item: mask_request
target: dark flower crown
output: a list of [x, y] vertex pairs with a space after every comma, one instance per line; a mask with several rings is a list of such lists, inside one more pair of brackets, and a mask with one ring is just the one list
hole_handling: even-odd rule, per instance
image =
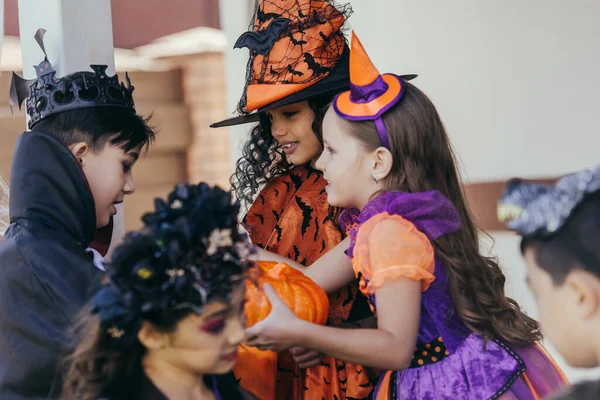
[[600, 190], [600, 164], [594, 168], [585, 170], [565, 176], [557, 182], [555, 186], [537, 184], [516, 179], [511, 180], [499, 200], [498, 209], [498, 219], [522, 236], [538, 235], [547, 236], [556, 232], [566, 223], [573, 211], [584, 199], [586, 195]]
[[204, 306], [215, 300], [229, 302], [233, 290], [241, 284], [250, 264], [247, 259], [255, 250], [238, 230], [239, 203], [233, 203], [231, 194], [220, 189], [203, 183], [198, 185], [178, 185], [165, 201], [156, 198], [154, 211], [143, 216], [144, 230], [128, 233], [121, 245], [116, 248], [111, 262], [107, 267], [111, 282], [101, 288], [92, 299], [91, 311], [99, 317], [101, 328], [114, 342], [126, 346], [133, 344], [143, 320], [160, 321], [166, 314], [185, 308], [200, 315]]

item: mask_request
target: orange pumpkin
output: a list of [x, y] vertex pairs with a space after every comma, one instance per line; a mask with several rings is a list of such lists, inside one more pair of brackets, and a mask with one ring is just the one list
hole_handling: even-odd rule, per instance
[[[327, 321], [329, 306], [328, 298], [325, 292], [315, 283], [301, 272], [294, 269], [287, 264], [265, 261], [258, 261], [254, 270], [256, 277], [246, 282], [246, 302], [245, 309], [248, 328], [267, 317], [271, 309], [271, 305], [261, 288], [266, 283], [270, 284], [281, 299], [299, 318], [314, 323], [323, 325]], [[262, 400], [275, 400], [275, 387], [277, 368], [277, 353], [270, 351], [261, 351], [255, 348], [242, 345], [233, 371], [241, 386], [255, 395]]]

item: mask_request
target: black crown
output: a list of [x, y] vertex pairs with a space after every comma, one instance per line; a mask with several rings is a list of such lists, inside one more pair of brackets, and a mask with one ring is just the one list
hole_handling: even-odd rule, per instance
[[[76, 72], [62, 78], [56, 78], [56, 73], [46, 56], [43, 62], [36, 66], [37, 79], [26, 80], [13, 73], [10, 92], [10, 105], [18, 104], [20, 110], [22, 103], [26, 98], [26, 111], [30, 118], [28, 125], [30, 130], [38, 122], [51, 115], [70, 110], [82, 108], [107, 106], [128, 108], [135, 112], [134, 102], [132, 95], [134, 88], [131, 84], [128, 74], [126, 73], [126, 85], [118, 80], [118, 75], [110, 76], [106, 74], [107, 65], [90, 65], [93, 72], [87, 71]], [[46, 55], [43, 43], [44, 30], [40, 28], [34, 37]]]

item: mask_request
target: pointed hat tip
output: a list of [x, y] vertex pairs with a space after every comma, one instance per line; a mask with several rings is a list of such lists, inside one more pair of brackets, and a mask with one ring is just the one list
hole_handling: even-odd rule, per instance
[[350, 79], [352, 84], [358, 86], [365, 86], [371, 84], [381, 75], [372, 62], [354, 31], [352, 31], [351, 40], [350, 65]]

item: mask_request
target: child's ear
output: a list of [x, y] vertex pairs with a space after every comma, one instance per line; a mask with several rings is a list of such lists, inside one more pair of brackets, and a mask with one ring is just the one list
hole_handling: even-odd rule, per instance
[[570, 272], [565, 279], [565, 284], [569, 289], [573, 303], [573, 312], [577, 313], [581, 319], [588, 319], [600, 315], [600, 282], [597, 277], [590, 274], [586, 271], [580, 270], [575, 270]]
[[168, 346], [169, 340], [168, 336], [164, 333], [159, 331], [156, 327], [147, 321], [144, 321], [137, 335], [138, 339], [146, 349], [151, 350], [158, 350], [164, 348]]
[[387, 177], [392, 169], [393, 161], [392, 154], [386, 147], [380, 147], [375, 150], [374, 155], [375, 161], [372, 173], [374, 178], [380, 181]]
[[69, 146], [69, 149], [81, 165], [82, 163], [83, 165], [83, 159], [84, 159], [86, 155], [90, 153], [90, 147], [87, 143], [83, 142], [78, 142]]

